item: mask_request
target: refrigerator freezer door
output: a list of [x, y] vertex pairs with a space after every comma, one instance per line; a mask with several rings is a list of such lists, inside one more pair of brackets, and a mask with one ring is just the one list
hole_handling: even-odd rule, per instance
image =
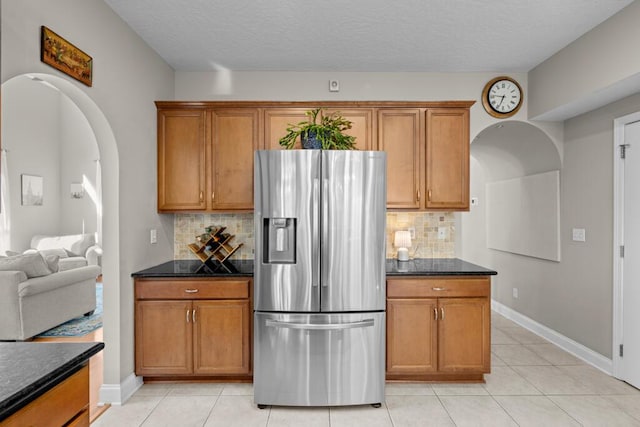
[[254, 399], [256, 404], [295, 406], [322, 406], [372, 404], [384, 402], [385, 312], [338, 314], [285, 314], [256, 312], [254, 320], [255, 333], [254, 338]]
[[320, 176], [320, 150], [271, 150], [254, 152], [254, 229], [255, 233], [254, 294], [254, 310], [275, 311], [319, 312], [319, 283], [320, 253], [319, 230]]
[[385, 310], [386, 180], [386, 153], [378, 151], [322, 151], [322, 214], [321, 231], [322, 237], [321, 312]]

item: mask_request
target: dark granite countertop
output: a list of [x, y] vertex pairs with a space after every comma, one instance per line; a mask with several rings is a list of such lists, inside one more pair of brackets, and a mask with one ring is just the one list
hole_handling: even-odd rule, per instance
[[[423, 276], [446, 275], [496, 275], [498, 272], [455, 258], [421, 258], [404, 262], [400, 262], [394, 259], [386, 259], [386, 276]], [[253, 260], [245, 260], [231, 261], [231, 270], [216, 264], [217, 268], [213, 271], [198, 260], [173, 260], [132, 274], [133, 277], [141, 278], [182, 277], [232, 277], [253, 276]]]
[[98, 353], [104, 348], [104, 344], [100, 342], [76, 343], [44, 342], [1, 342], [0, 347], [0, 421], [6, 418], [79, 370], [90, 357]]
[[386, 264], [386, 276], [439, 276], [443, 275], [450, 276], [479, 275], [496, 275], [497, 272], [465, 261], [457, 258], [419, 258], [408, 261], [402, 262], [395, 259], [387, 259]]
[[207, 266], [198, 260], [174, 260], [149, 268], [133, 273], [131, 277], [142, 278], [183, 277], [232, 277], [253, 276], [253, 260], [239, 260], [227, 261], [227, 264], [232, 268], [228, 268], [216, 261], [214, 264], [216, 268], [212, 269]]

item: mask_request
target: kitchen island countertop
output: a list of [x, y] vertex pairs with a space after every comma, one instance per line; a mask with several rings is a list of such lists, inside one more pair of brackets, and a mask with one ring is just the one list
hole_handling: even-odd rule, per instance
[[[395, 259], [386, 259], [386, 276], [451, 276], [474, 275], [496, 275], [497, 272], [457, 258], [418, 258], [404, 262], [400, 262]], [[218, 277], [253, 277], [253, 260], [236, 260], [229, 262], [233, 265], [232, 272], [221, 266], [214, 271], [205, 266], [198, 260], [174, 260], [131, 274], [136, 278], [153, 278]]]
[[1, 342], [0, 349], [0, 421], [5, 419], [78, 371], [88, 360], [92, 356], [101, 351], [105, 347], [102, 342], [75, 343], [33, 342]]

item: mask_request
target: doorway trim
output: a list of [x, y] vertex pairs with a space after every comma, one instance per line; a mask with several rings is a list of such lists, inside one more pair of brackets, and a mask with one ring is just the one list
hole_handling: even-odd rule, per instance
[[621, 359], [619, 355], [619, 346], [622, 342], [623, 326], [623, 315], [622, 311], [623, 303], [622, 283], [623, 259], [620, 255], [620, 248], [624, 240], [623, 213], [622, 207], [624, 200], [624, 172], [622, 160], [620, 156], [620, 145], [624, 144], [625, 138], [625, 125], [635, 122], [640, 121], [640, 111], [614, 119], [613, 158], [613, 260], [613, 316], [612, 323], [613, 327], [612, 336], [612, 375], [619, 379], [621, 374]]

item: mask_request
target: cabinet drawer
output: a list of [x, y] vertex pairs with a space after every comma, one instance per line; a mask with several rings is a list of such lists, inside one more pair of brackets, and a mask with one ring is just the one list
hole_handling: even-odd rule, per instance
[[165, 280], [159, 279], [154, 279], [150, 280], [144, 279], [142, 280], [137, 280], [135, 286], [135, 293], [136, 299], [242, 299], [249, 298], [249, 293], [250, 279], [236, 279], [232, 280], [226, 279], [215, 280], [207, 279], [189, 279], [181, 280], [169, 279]]
[[434, 297], [486, 297], [490, 296], [490, 280], [488, 276], [484, 276], [462, 277], [457, 276], [446, 278], [441, 277], [427, 278], [421, 278], [391, 279], [387, 280], [387, 298], [411, 298]]

